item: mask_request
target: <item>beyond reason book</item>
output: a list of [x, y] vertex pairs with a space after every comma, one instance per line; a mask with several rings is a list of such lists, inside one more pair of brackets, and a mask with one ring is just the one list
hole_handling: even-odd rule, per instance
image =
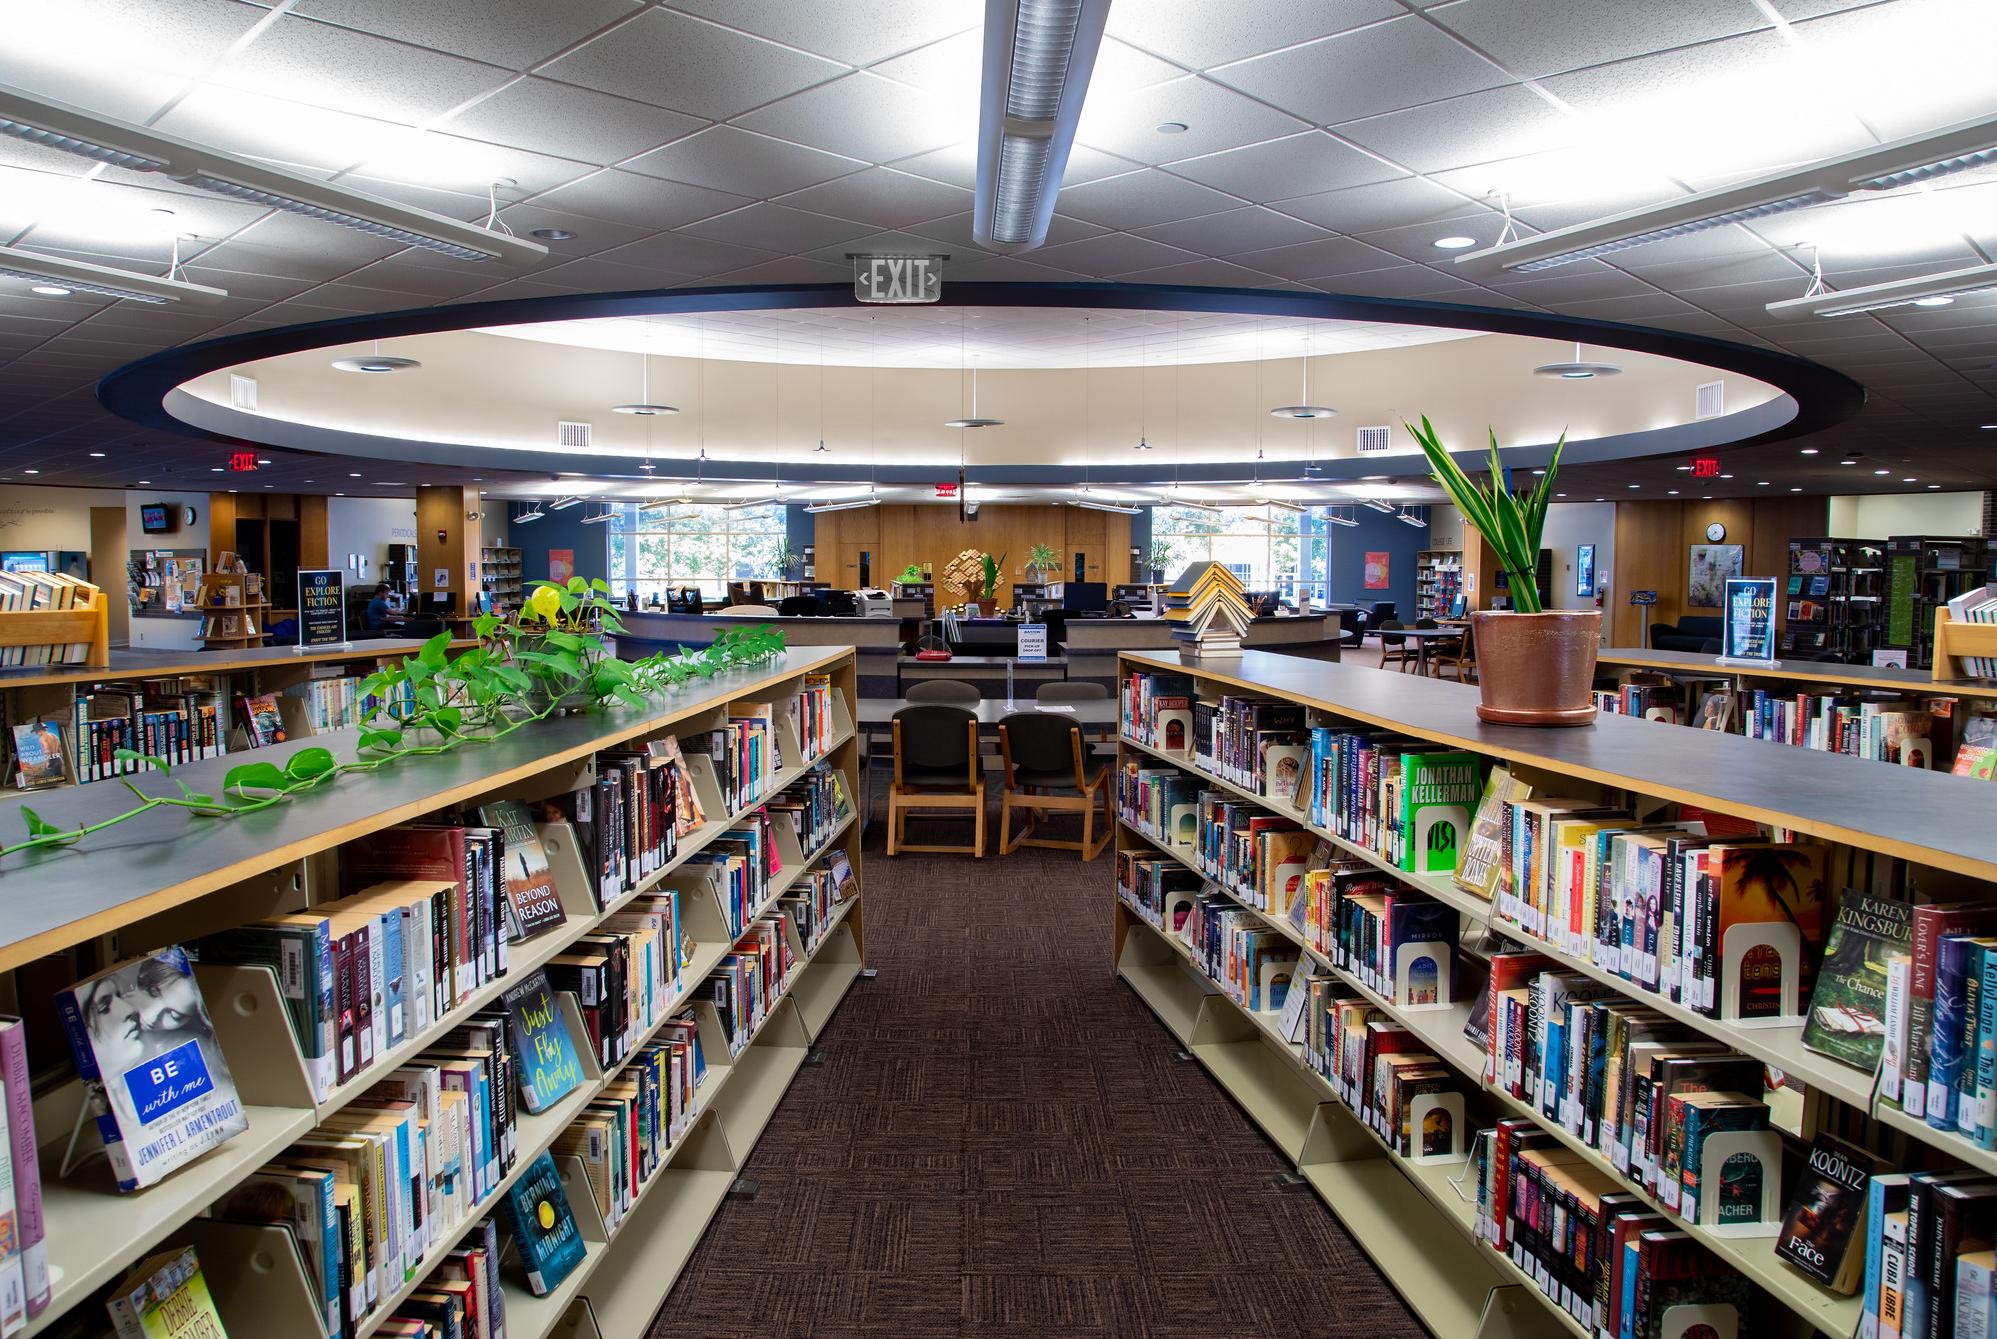
[[131, 1192], [155, 1183], [179, 1167], [248, 1129], [249, 1124], [184, 950], [171, 945], [142, 958], [115, 966], [57, 993], [56, 1004], [120, 1189]]
[[479, 823], [504, 832], [506, 915], [514, 941], [526, 940], [565, 922], [566, 916], [552, 878], [547, 856], [526, 805], [517, 801], [503, 801], [481, 806], [478, 811]]

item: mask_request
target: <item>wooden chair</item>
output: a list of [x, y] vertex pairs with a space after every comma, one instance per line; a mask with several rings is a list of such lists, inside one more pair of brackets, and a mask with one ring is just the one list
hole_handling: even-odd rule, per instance
[[[1109, 761], [1086, 753], [1079, 725], [1042, 713], [1027, 712], [1008, 715], [998, 727], [1004, 777], [1001, 813], [1001, 857], [1023, 846], [1079, 851], [1084, 861], [1093, 860], [1109, 842], [1112, 829]], [[1081, 813], [1083, 824], [1080, 842], [1031, 836], [1040, 813]], [[1027, 822], [1016, 837], [1012, 832], [1011, 813], [1016, 809], [1025, 813]], [[1098, 806], [1103, 820], [1102, 835], [1097, 838], [1094, 825]]]
[[[887, 854], [893, 856], [905, 851], [933, 853], [967, 853], [981, 859], [985, 844], [985, 789], [980, 767], [977, 717], [962, 707], [937, 703], [906, 706], [892, 717], [893, 778], [890, 785]], [[969, 811], [975, 825], [971, 846], [912, 844], [905, 840], [905, 818], [910, 811], [921, 813]]]
[[1405, 630], [1405, 625], [1397, 620], [1387, 620], [1378, 625], [1382, 649], [1380, 664], [1381, 669], [1396, 669], [1405, 672], [1417, 662], [1418, 654], [1415, 646], [1405, 638], [1394, 635], [1396, 631]]
[[1450, 677], [1461, 683], [1473, 683], [1476, 679], [1474, 644], [1470, 626], [1466, 623], [1460, 641], [1447, 644], [1431, 655], [1430, 675], [1437, 678]]

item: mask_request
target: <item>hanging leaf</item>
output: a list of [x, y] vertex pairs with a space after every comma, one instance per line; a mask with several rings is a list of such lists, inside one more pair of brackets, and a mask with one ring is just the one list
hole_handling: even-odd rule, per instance
[[31, 837], [62, 836], [68, 831], [42, 818], [33, 808], [22, 806], [21, 812]]
[[440, 669], [445, 665], [452, 636], [446, 629], [427, 640], [416, 657], [424, 665], [432, 669]]
[[127, 764], [143, 764], [164, 773], [171, 773], [171, 767], [167, 760], [158, 756], [146, 754], [127, 748], [117, 748], [112, 755], [116, 761]]
[[291, 783], [286, 774], [270, 762], [253, 762], [231, 767], [225, 775], [224, 791], [240, 794], [249, 789], [281, 792], [288, 789]]
[[326, 748], [314, 746], [302, 750], [286, 761], [284, 768], [285, 774], [294, 781], [312, 780], [325, 775], [335, 769], [337, 762], [332, 753]]

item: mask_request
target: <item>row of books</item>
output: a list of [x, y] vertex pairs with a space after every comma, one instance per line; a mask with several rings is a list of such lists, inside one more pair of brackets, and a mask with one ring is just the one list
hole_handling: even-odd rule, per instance
[[[0, 571], [0, 613], [80, 609], [89, 606], [99, 594], [97, 586], [61, 572]], [[66, 643], [0, 647], [0, 667], [86, 664], [91, 647], [90, 639]]]
[[305, 718], [316, 733], [360, 726], [378, 700], [359, 692], [361, 679], [350, 674], [335, 677], [313, 678], [286, 688], [284, 693], [303, 704]]
[[[550, 1149], [555, 1155], [574, 1158], [581, 1163], [604, 1229], [613, 1231], [631, 1210], [640, 1191], [698, 1115], [698, 1088], [706, 1081], [707, 1065], [696, 1020], [690, 1012], [683, 1012], [665, 1022], [656, 1038], [639, 1047], [572, 1124], [557, 1135]], [[538, 1295], [558, 1285], [568, 1270], [555, 1271], [564, 1261], [546, 1259], [530, 1284]]]
[[624, 1062], [638, 1042], [661, 1023], [681, 988], [682, 973], [697, 945], [683, 929], [678, 891], [660, 888], [636, 898], [602, 921], [600, 931], [582, 936], [549, 961], [545, 969], [555, 988], [575, 994], [593, 1055], [605, 1070]]
[[808, 766], [804, 773], [765, 806], [772, 817], [786, 824], [802, 852], [810, 852], [827, 842], [853, 808], [844, 788], [843, 775], [822, 759]]
[[1997, 1178], [1963, 1170], [1910, 1173], [1879, 1170], [1863, 1151], [1839, 1147], [1837, 1162], [1818, 1169], [1818, 1150], [1812, 1152], [1812, 1172], [1817, 1179], [1832, 1182], [1823, 1195], [1832, 1221], [1861, 1221], [1865, 1269], [1863, 1330], [1877, 1339], [1987, 1339], [1997, 1332], [1997, 1287]]
[[1937, 751], [1934, 745], [1937, 723], [1934, 713], [1911, 702], [1862, 699], [1848, 695], [1754, 691], [1743, 694], [1743, 729], [1747, 737], [1919, 768], [1933, 767]]
[[1985, 903], [1940, 903], [1911, 907], [1869, 899], [1865, 930], [1874, 946], [1866, 958], [1884, 978], [1882, 1089], [1888, 1099], [1937, 1130], [1954, 1130], [1984, 1149], [1997, 1148], [1997, 908]]
[[606, 907], [677, 858], [679, 838], [706, 820], [674, 739], [669, 737], [642, 748], [610, 750], [596, 754], [594, 781], [589, 785], [553, 798], [546, 806], [545, 819], [570, 822], [597, 907]]
[[1412, 1034], [1346, 986], [1329, 977], [1314, 976], [1301, 986], [1302, 1045], [1306, 1062], [1329, 1083], [1343, 1103], [1397, 1153], [1405, 1157], [1444, 1157], [1456, 1150], [1461, 1105], [1430, 1105], [1419, 1122], [1415, 1118], [1416, 1098], [1460, 1091], [1460, 1079]]
[[1631, 682], [1612, 689], [1593, 691], [1593, 700], [1600, 714], [1624, 715], [1668, 723], [1677, 723], [1680, 719], [1679, 694], [1674, 686]]
[[739, 701], [728, 704], [726, 721], [717, 729], [694, 734], [681, 742], [686, 751], [704, 753], [712, 759], [725, 807], [732, 812], [760, 801], [786, 780], [781, 778], [782, 760], [774, 727], [774, 706], [767, 702]]
[[1456, 997], [1456, 950], [1460, 931], [1458, 914], [1453, 907], [1398, 884], [1361, 860], [1317, 858], [1303, 881], [1303, 897], [1290, 916], [1313, 949], [1381, 996], [1402, 1007], [1450, 1004]]
[[829, 673], [804, 674], [798, 695], [787, 703], [786, 709], [806, 759], [816, 759], [830, 750], [837, 728], [832, 702], [834, 691]]

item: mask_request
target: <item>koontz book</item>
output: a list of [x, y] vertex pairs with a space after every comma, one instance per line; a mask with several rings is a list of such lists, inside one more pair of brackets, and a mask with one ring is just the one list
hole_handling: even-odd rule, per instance
[[1803, 1173], [1787, 1208], [1776, 1244], [1776, 1254], [1835, 1292], [1850, 1294], [1856, 1290], [1865, 1254], [1858, 1247], [1858, 1226], [1865, 1215], [1869, 1180], [1877, 1165], [1875, 1159], [1864, 1150], [1827, 1135], [1820, 1135], [1812, 1146]]
[[1890, 962], [1911, 952], [1914, 910], [1910, 904], [1879, 898], [1848, 887], [1841, 898], [1831, 925], [1802, 1036], [1804, 1046], [1874, 1074], [1879, 1065], [1885, 1038], [1886, 999]]
[[585, 1076], [569, 1030], [557, 1004], [544, 971], [536, 970], [525, 980], [504, 992], [503, 1005], [514, 1025], [508, 1033], [519, 1064], [519, 1078], [523, 1104], [529, 1113], [541, 1113], [581, 1085]]
[[500, 1207], [501, 1219], [514, 1238], [532, 1294], [542, 1296], [556, 1288], [583, 1259], [586, 1252], [551, 1153], [543, 1151], [506, 1193]]
[[56, 1000], [80, 1078], [84, 1081], [119, 1188], [127, 1192], [154, 1184], [178, 1168], [248, 1129], [248, 1121], [184, 950], [171, 945], [136, 960], [117, 965], [57, 993]]
[[517, 801], [502, 801], [480, 807], [478, 816], [485, 826], [502, 829], [505, 839], [505, 886], [509, 927], [518, 931], [511, 936], [516, 940], [528, 939], [565, 922], [566, 916], [553, 881], [548, 860], [527, 806]]
[[113, 1288], [106, 1304], [118, 1339], [226, 1339], [226, 1333], [209, 1292], [193, 1247], [165, 1251], [144, 1261]]

